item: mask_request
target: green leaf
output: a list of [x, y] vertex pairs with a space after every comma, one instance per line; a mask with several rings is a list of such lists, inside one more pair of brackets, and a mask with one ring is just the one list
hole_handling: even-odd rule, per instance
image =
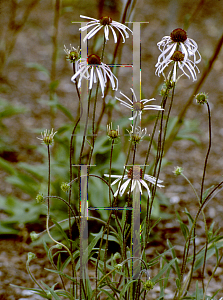
[[204, 193], [203, 192], [202, 200], [202, 204], [203, 202], [206, 198], [208, 195], [210, 191], [211, 190], [215, 187], [214, 186], [213, 184], [210, 188], [206, 189]]
[[30, 288], [16, 285], [12, 284], [10, 284], [10, 286], [22, 289], [29, 290], [35, 292], [35, 294], [39, 295], [44, 298], [48, 299], [47, 295], [46, 294], [43, 290], [34, 288]]
[[57, 270], [60, 270], [61, 268], [61, 255], [59, 252], [57, 262]]
[[3, 99], [0, 99], [0, 119], [7, 118], [8, 118], [17, 114], [24, 113], [28, 111], [26, 107], [24, 107], [21, 105], [18, 106], [14, 105], [7, 101]]
[[167, 238], [167, 243], [170, 249], [172, 254], [172, 258], [177, 260], [175, 260], [175, 265], [178, 278], [180, 279], [181, 276], [180, 271], [180, 270], [177, 257], [175, 252], [174, 248], [169, 240]]
[[51, 91], [55, 91], [55, 90], [59, 85], [60, 81], [58, 80], [54, 80], [56, 81], [52, 81], [49, 86], [49, 88]]
[[170, 268], [171, 268], [172, 264], [175, 262], [176, 258], [174, 259], [173, 259], [167, 264], [165, 264], [165, 265], [156, 276], [151, 279], [154, 283], [155, 282], [158, 281], [165, 272]]
[[0, 167], [6, 172], [11, 175], [16, 175], [17, 172], [13, 165], [14, 164], [12, 164], [0, 157]]
[[50, 272], [55, 273], [61, 276], [63, 276], [68, 279], [72, 281], [72, 282], [76, 282], [76, 278], [74, 278], [66, 274], [61, 271], [60, 271], [53, 269], [44, 268], [45, 270]]
[[[98, 241], [102, 236], [103, 231], [103, 227], [102, 227], [99, 233], [98, 232], [92, 241], [88, 246], [87, 249], [84, 250], [83, 256], [82, 260], [83, 258], [83, 264], [87, 263], [87, 262], [89, 258], [92, 254], [91, 253], [93, 250]], [[80, 267], [80, 259], [79, 259], [76, 265], [76, 269], [77, 271]]]
[[28, 63], [25, 65], [29, 68], [35, 69], [35, 70], [39, 71], [45, 75], [46, 75], [47, 79], [51, 78], [50, 77], [49, 71], [42, 65], [38, 63]]
[[65, 232], [62, 228], [59, 223], [57, 223], [55, 219], [52, 219], [53, 223], [55, 224], [59, 231], [62, 235], [66, 241], [67, 243], [68, 246], [69, 244], [69, 240], [66, 233]]
[[100, 288], [97, 289], [104, 293], [109, 297], [109, 299], [115, 300], [117, 299], [113, 296], [112, 296], [111, 292], [104, 290]]
[[131, 280], [126, 284], [125, 285], [120, 294], [120, 298], [121, 300], [123, 296], [124, 298], [124, 295], [127, 291], [130, 286], [135, 282], [137, 282], [137, 280]]
[[70, 121], [74, 122], [74, 118], [69, 110], [64, 106], [59, 103], [57, 104], [57, 108], [65, 114], [65, 116], [67, 116]]
[[34, 198], [38, 192], [39, 190], [40, 184], [35, 180], [28, 175], [20, 173], [16, 173], [18, 174], [6, 178], [6, 181], [22, 190], [27, 193]]
[[42, 285], [47, 289], [54, 298], [56, 300], [61, 300], [61, 299], [56, 293], [54, 290], [54, 287], [59, 283], [54, 284], [52, 288], [51, 288], [42, 281], [41, 280]]
[[179, 221], [182, 233], [183, 233], [185, 239], [186, 241], [189, 234], [189, 230], [188, 227], [184, 224], [178, 212], [176, 212], [176, 215]]
[[11, 226], [13, 225], [6, 224], [2, 224], [4, 223], [0, 222], [0, 235], [8, 235], [12, 234], [13, 235], [17, 235], [19, 232], [20, 231], [15, 229]]

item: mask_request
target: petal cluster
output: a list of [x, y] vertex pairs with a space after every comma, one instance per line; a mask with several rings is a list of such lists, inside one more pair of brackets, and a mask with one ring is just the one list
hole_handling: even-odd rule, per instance
[[145, 104], [151, 101], [156, 100], [155, 98], [149, 99], [145, 99], [138, 101], [135, 94], [134, 90], [131, 87], [130, 89], [133, 94], [134, 100], [132, 100], [125, 95], [121, 92], [119, 93], [124, 97], [125, 97], [127, 101], [121, 100], [120, 98], [116, 97], [115, 98], [123, 105], [128, 108], [132, 110], [133, 114], [133, 116], [128, 120], [132, 120], [134, 119], [139, 115], [141, 120], [141, 115], [143, 110], [164, 110], [160, 107], [162, 106], [154, 105]]
[[[150, 190], [146, 182], [147, 181], [155, 185], [156, 181], [157, 180], [157, 186], [160, 187], [164, 187], [162, 184], [161, 186], [162, 180], [157, 179], [154, 177], [147, 174], [142, 175], [142, 169], [138, 166], [134, 166], [133, 173], [133, 174], [130, 178], [129, 173], [133, 172], [131, 167], [128, 171], [128, 174], [124, 175], [111, 175], [111, 177], [116, 178], [111, 185], [113, 185], [119, 182], [118, 188], [114, 195], [115, 198], [118, 194], [119, 191], [120, 195], [121, 196], [122, 196], [130, 183], [131, 182], [132, 182], [131, 187], [131, 192], [135, 189], [136, 185], [137, 185], [141, 194], [142, 194], [142, 186], [145, 187], [148, 193], [149, 197], [151, 197]], [[104, 176], [109, 177], [109, 175], [108, 174], [104, 174]], [[122, 177], [124, 182], [121, 186], [122, 179]], [[136, 170], [135, 175], [134, 173], [134, 169]], [[137, 172], [137, 167], [139, 170], [139, 172]]]
[[[173, 63], [174, 65], [173, 74], [172, 78], [175, 83], [177, 79], [177, 68], [179, 68], [190, 80], [190, 74], [194, 82], [195, 81], [197, 80], [197, 74], [196, 72], [200, 73], [199, 69], [195, 63], [188, 58], [186, 61], [185, 57], [183, 61], [175, 61], [171, 58], [169, 59], [164, 60], [161, 62], [159, 62], [155, 65], [156, 69], [155, 74], [159, 76], [164, 73], [162, 72], [167, 68], [169, 64]], [[186, 69], [188, 71], [185, 71], [185, 67]], [[189, 75], [188, 73], [189, 70]]]
[[46, 146], [50, 146], [53, 145], [54, 141], [54, 136], [57, 132], [58, 131], [54, 132], [53, 133], [53, 128], [51, 131], [46, 129], [43, 133], [41, 131], [41, 138], [37, 137], [37, 139], [41, 140], [43, 145], [44, 143]]
[[[185, 60], [192, 56], [193, 58], [193, 63], [198, 64], [201, 60], [201, 56], [198, 50], [198, 46], [196, 42], [192, 39], [191, 39], [186, 36], [186, 38], [184, 42], [176, 42], [174, 41], [172, 36], [171, 35], [169, 36], [164, 36], [161, 41], [157, 43], [157, 45], [159, 49], [162, 53], [160, 55], [158, 59], [158, 63], [163, 61], [165, 60], [169, 60], [172, 56], [175, 51], [181, 51], [185, 56]], [[180, 31], [184, 31], [186, 35], [185, 31], [179, 28], [176, 28], [171, 34], [177, 30]], [[197, 57], [198, 54], [198, 59]]]
[[[196, 72], [199, 72], [197, 65], [201, 60], [201, 56], [198, 50], [197, 43], [192, 39], [188, 38], [186, 32], [182, 29], [178, 28], [173, 30], [170, 36], [164, 36], [162, 39], [157, 45], [161, 53], [158, 58], [157, 64], [155, 65], [156, 69], [156, 75], [160, 76], [168, 65], [172, 63], [174, 64], [173, 75], [173, 80], [175, 83], [176, 79], [177, 68], [179, 68], [188, 78], [192, 77], [193, 81], [197, 80], [197, 76]], [[176, 53], [181, 53], [183, 57], [183, 61], [182, 59], [177, 60], [173, 58]]]
[[129, 38], [128, 29], [132, 34], [132, 31], [128, 27], [121, 23], [114, 21], [109, 17], [102, 17], [101, 19], [97, 19], [81, 15], [79, 17], [84, 18], [90, 20], [87, 24], [87, 25], [79, 29], [79, 30], [83, 31], [92, 28], [87, 34], [83, 40], [84, 42], [88, 39], [92, 38], [100, 29], [104, 28], [104, 35], [106, 40], [109, 40], [109, 29], [111, 30], [114, 38], [114, 42], [117, 43], [117, 36], [115, 31], [114, 28], [118, 30], [122, 37], [123, 41], [123, 43], [125, 42], [125, 38]]
[[111, 85], [113, 90], [117, 90], [118, 88], [118, 80], [107, 65], [102, 62], [99, 63], [101, 64], [88, 64], [87, 59], [82, 58], [77, 61], [76, 67], [78, 71], [72, 76], [71, 81], [75, 82], [75, 79], [79, 76], [78, 84], [78, 88], [82, 87], [81, 86], [81, 82], [83, 78], [89, 80], [89, 89], [92, 89], [93, 83], [97, 83], [97, 78], [99, 79], [100, 85], [102, 92], [102, 97], [104, 97], [104, 90], [106, 86], [107, 80], [107, 76], [111, 83]]

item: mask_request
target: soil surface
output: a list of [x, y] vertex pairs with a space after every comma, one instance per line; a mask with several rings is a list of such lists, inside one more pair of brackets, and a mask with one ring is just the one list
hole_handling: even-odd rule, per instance
[[[54, 126], [55, 130], [68, 120], [59, 110], [54, 118], [48, 104], [50, 79], [60, 81], [56, 91], [59, 100], [70, 112], [75, 112], [78, 104], [74, 97], [75, 91], [74, 85], [70, 80], [72, 73], [71, 65], [65, 60], [64, 43], [68, 49], [70, 44], [76, 48], [79, 44], [79, 24], [72, 24], [71, 21], [80, 21], [80, 15], [95, 17], [107, 15], [120, 22], [122, 11], [122, 1], [97, 0], [75, 1], [62, 0], [57, 40], [58, 48], [55, 73], [52, 69], [53, 44], [54, 28], [54, 1], [30, 1], [2, 0], [0, 4], [0, 21], [2, 42], [0, 46], [1, 62], [1, 78], [0, 97], [9, 103], [25, 109], [24, 113], [5, 118], [0, 124], [2, 142], [0, 156], [16, 166], [22, 162], [35, 163], [43, 161], [43, 155], [35, 150], [39, 142], [36, 138], [43, 129]], [[146, 98], [156, 97], [157, 101], [162, 100], [157, 90], [163, 81], [155, 75], [155, 66], [159, 52], [156, 44], [166, 35], [176, 28], [188, 26], [187, 35], [197, 42], [202, 58], [199, 68], [198, 81], [194, 83], [183, 75], [177, 87], [171, 115], [177, 117], [193, 92], [215, 50], [222, 33], [223, 4], [221, 0], [186, 1], [140, 0], [136, 3], [131, 21], [151, 22], [141, 27], [142, 91]], [[208, 145], [208, 120], [206, 106], [197, 105], [194, 100], [186, 112], [186, 118], [198, 124], [196, 137], [200, 142], [199, 146], [190, 140], [176, 140], [166, 155], [168, 163], [163, 169], [160, 178], [165, 182], [165, 187], [162, 191], [168, 198], [169, 206], [160, 205], [161, 211], [170, 214], [171, 218], [163, 219], [154, 229], [154, 237], [147, 251], [148, 259], [153, 259], [156, 251], [161, 252], [167, 248], [167, 238], [175, 247], [177, 254], [182, 255], [184, 242], [175, 211], [182, 213], [186, 208], [194, 218], [199, 206], [190, 186], [183, 177], [175, 177], [172, 172], [175, 166], [183, 166], [185, 175], [190, 179], [199, 194], [205, 157]], [[0, 300], [41, 299], [24, 290], [10, 286], [10, 284], [28, 287], [35, 287], [27, 272], [26, 267], [27, 252], [36, 252], [37, 258], [32, 263], [31, 269], [37, 280], [41, 280], [50, 285], [58, 281], [56, 277], [43, 269], [51, 266], [45, 253], [43, 246], [32, 246], [29, 236], [30, 232], [44, 229], [40, 224], [30, 224], [19, 229], [20, 235], [0, 235]], [[221, 182], [223, 173], [222, 144], [223, 132], [222, 116], [223, 108], [223, 51], [221, 51], [214, 63], [210, 72], [198, 91], [208, 93], [212, 119], [212, 145], [206, 172], [205, 189]], [[223, 235], [223, 212], [222, 193], [212, 199], [205, 209], [208, 227], [214, 220], [216, 229], [220, 227], [220, 235]], [[0, 187], [2, 196], [13, 195], [25, 201], [34, 201], [31, 197], [5, 180], [8, 175], [5, 171], [0, 169]], [[223, 297], [223, 261], [209, 285], [207, 295], [212, 295], [219, 289], [218, 298]], [[119, 89], [128, 96], [132, 82], [121, 69], [119, 80]], [[205, 237], [204, 225], [201, 217], [198, 221], [196, 245], [198, 249], [204, 245]], [[212, 256], [207, 262], [204, 283], [210, 278], [216, 262], [216, 257]], [[122, 59], [127, 63], [131, 63], [131, 43], [130, 38], [124, 47]], [[166, 288], [167, 299], [172, 299], [175, 286], [174, 279]], [[200, 268], [194, 275], [190, 291], [194, 293], [196, 280], [200, 281]], [[157, 284], [147, 299], [158, 299], [159, 286]], [[49, 71], [49, 75], [33, 67], [33, 62]], [[114, 118], [124, 117], [126, 111], [116, 111]], [[8, 214], [0, 208], [0, 218], [5, 220]], [[157, 275], [158, 270], [156, 265], [151, 271], [150, 277]], [[152, 123], [143, 122], [149, 133], [152, 128]], [[141, 157], [146, 154], [146, 144], [142, 144]], [[112, 45], [112, 36], [108, 42]], [[90, 42], [89, 50], [93, 49]], [[105, 126], [107, 120], [103, 119]]]

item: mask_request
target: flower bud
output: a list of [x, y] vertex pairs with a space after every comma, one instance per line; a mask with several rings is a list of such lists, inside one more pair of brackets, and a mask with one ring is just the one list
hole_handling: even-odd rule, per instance
[[37, 203], [41, 203], [44, 202], [44, 198], [42, 194], [38, 194], [36, 197], [36, 199]]
[[70, 190], [70, 185], [67, 183], [62, 183], [61, 186], [62, 191], [67, 192]]
[[122, 264], [117, 264], [115, 267], [115, 269], [119, 272], [123, 271], [122, 270]]
[[111, 125], [109, 125], [111, 124], [107, 125], [107, 134], [109, 138], [113, 140], [119, 138], [120, 134], [119, 133], [119, 127], [118, 125], [116, 130], [112, 129], [112, 122]]
[[80, 58], [80, 51], [78, 46], [78, 49], [75, 48], [70, 45], [70, 50], [67, 49], [65, 45], [64, 46], [64, 50], [66, 53], [67, 54], [66, 58], [69, 62], [70, 60], [70, 63], [73, 63]]
[[148, 290], [152, 290], [154, 287], [155, 283], [150, 280], [147, 280], [144, 284], [144, 288]]
[[195, 97], [198, 104], [203, 104], [207, 103], [208, 99], [208, 95], [204, 93], [200, 93], [195, 96]]
[[32, 260], [36, 258], [36, 255], [34, 253], [30, 252], [28, 254], [28, 260], [27, 258], [28, 263]]
[[37, 240], [39, 236], [35, 231], [34, 231], [30, 233], [30, 237], [33, 242]]
[[178, 166], [174, 168], [176, 169], [172, 172], [176, 175], [177, 176], [178, 176], [182, 174], [183, 170], [183, 168]]
[[53, 128], [51, 131], [46, 129], [43, 134], [41, 131], [41, 134], [42, 138], [38, 138], [37, 136], [37, 139], [42, 140], [42, 144], [45, 144], [47, 146], [53, 145], [54, 140], [54, 136], [57, 132], [57, 131], [53, 133]]

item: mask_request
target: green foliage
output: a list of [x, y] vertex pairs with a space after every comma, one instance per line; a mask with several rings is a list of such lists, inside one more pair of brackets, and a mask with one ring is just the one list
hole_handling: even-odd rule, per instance
[[4, 133], [0, 135], [0, 154], [5, 152], [6, 151], [12, 152], [16, 150], [16, 146], [12, 144], [12, 140], [10, 137], [9, 130], [5, 124], [4, 125], [4, 120], [12, 117], [19, 114], [24, 114], [28, 111], [27, 110], [24, 106], [20, 105], [15, 105], [1, 98], [0, 99], [0, 129]]

